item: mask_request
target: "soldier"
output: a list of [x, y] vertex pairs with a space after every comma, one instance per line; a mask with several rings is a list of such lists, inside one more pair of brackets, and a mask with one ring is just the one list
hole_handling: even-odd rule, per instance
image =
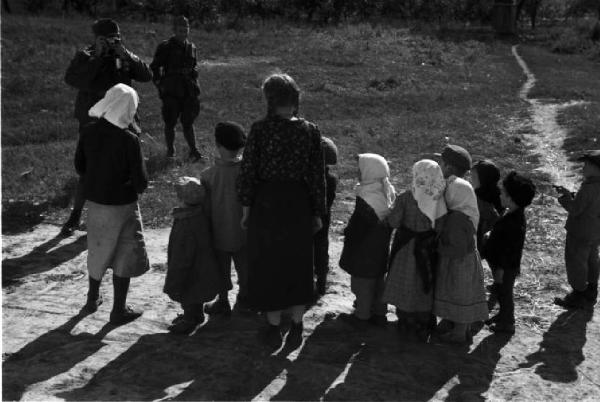
[[198, 73], [196, 67], [197, 62], [195, 45], [188, 40], [189, 30], [188, 20], [183, 16], [175, 17], [173, 25], [174, 34], [171, 38], [160, 43], [150, 66], [154, 75], [154, 82], [158, 89], [162, 104], [162, 114], [165, 125], [164, 130], [167, 149], [167, 157], [175, 157], [174, 141], [176, 121], [181, 120], [184, 135], [189, 147], [189, 156], [193, 162], [199, 161], [202, 157], [196, 146], [196, 142], [193, 123], [199, 112], [199, 99], [200, 89], [197, 81]]
[[[79, 130], [91, 120], [88, 114], [89, 109], [105, 95], [106, 91], [115, 85], [121, 83], [131, 86], [132, 80], [147, 82], [152, 79], [152, 73], [148, 65], [124, 46], [121, 40], [119, 26], [113, 19], [100, 19], [93, 24], [92, 29], [95, 39], [95, 43], [77, 52], [69, 65], [65, 75], [66, 83], [79, 90], [76, 98], [74, 116], [79, 122]], [[83, 194], [82, 176], [80, 178], [76, 188], [73, 208], [70, 216], [60, 232], [64, 235], [70, 234], [78, 226], [85, 201]], [[138, 125], [134, 123], [134, 130], [140, 133]]]

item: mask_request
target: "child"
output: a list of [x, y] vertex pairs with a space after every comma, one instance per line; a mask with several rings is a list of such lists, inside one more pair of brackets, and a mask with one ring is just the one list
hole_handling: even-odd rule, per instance
[[356, 206], [344, 232], [345, 236], [344, 245], [339, 264], [341, 268], [351, 275], [351, 289], [356, 298], [354, 314], [348, 318], [354, 323], [364, 324], [370, 321], [377, 324], [386, 322], [387, 305], [383, 304], [380, 299], [383, 291], [384, 283], [384, 276], [387, 269], [391, 231], [384, 221], [389, 214], [395, 198], [395, 190], [389, 180], [390, 173], [387, 161], [382, 156], [375, 154], [359, 154], [358, 159], [360, 181], [356, 188]]
[[325, 164], [326, 191], [327, 207], [327, 214], [321, 218], [323, 226], [314, 236], [314, 266], [316, 278], [316, 289], [317, 295], [321, 296], [325, 294], [326, 290], [326, 281], [329, 268], [329, 255], [328, 251], [329, 245], [329, 230], [331, 219], [331, 209], [335, 196], [338, 179], [330, 170], [330, 165], [337, 165], [337, 148], [334, 143], [330, 138], [322, 137], [322, 145]]
[[221, 314], [228, 317], [231, 313], [231, 308], [228, 297], [228, 291], [232, 289], [231, 274], [231, 265], [233, 261], [238, 277], [239, 290], [235, 307], [241, 311], [248, 311], [247, 296], [247, 281], [246, 232], [241, 228], [242, 206], [237, 197], [236, 181], [240, 171], [241, 161], [241, 154], [246, 142], [246, 136], [243, 129], [239, 124], [231, 122], [219, 122], [215, 128], [215, 141], [218, 155], [215, 159], [214, 165], [201, 172], [201, 181], [207, 191], [210, 204], [213, 239], [214, 248], [221, 279], [221, 284], [217, 298], [205, 306], [205, 311], [209, 314]]
[[205, 207], [207, 203], [205, 191], [198, 179], [190, 177], [181, 177], [175, 186], [177, 196], [182, 205], [173, 209], [174, 222], [169, 238], [167, 268], [164, 291], [171, 299], [181, 304], [184, 312], [182, 316], [178, 316], [169, 327], [169, 331], [180, 334], [189, 334], [200, 324], [204, 321], [203, 303], [213, 299], [217, 292], [219, 283], [218, 271], [212, 245], [209, 218]]
[[499, 218], [503, 211], [503, 209], [500, 198], [500, 190], [497, 183], [500, 179], [500, 172], [498, 168], [492, 161], [486, 160], [475, 162], [471, 169], [471, 182], [476, 194], [479, 213], [480, 217], [477, 232], [477, 248], [483, 260], [485, 257], [482, 252], [483, 248], [483, 235], [491, 230], [495, 223]]
[[531, 180], [511, 171], [503, 181], [500, 189], [502, 205], [507, 209], [502, 217], [498, 220], [489, 234], [489, 237], [485, 244], [485, 253], [494, 277], [493, 291], [500, 304], [500, 312], [485, 323], [491, 324], [490, 330], [494, 332], [515, 333], [513, 290], [515, 279], [520, 273], [520, 266], [526, 231], [526, 221], [524, 210], [532, 201], [535, 195], [535, 186]]
[[559, 200], [560, 204], [568, 211], [566, 226], [565, 261], [568, 281], [573, 291], [561, 299], [555, 299], [556, 304], [566, 308], [583, 308], [587, 303], [596, 304], [598, 292], [598, 281], [600, 270], [600, 260], [598, 254], [598, 247], [600, 243], [600, 150], [594, 150], [582, 156], [579, 160], [584, 162], [583, 173], [584, 180], [578, 192], [574, 195], [564, 188], [556, 188], [561, 194]]
[[454, 343], [465, 343], [470, 335], [470, 323], [487, 320], [488, 315], [483, 278], [483, 270], [479, 256], [476, 250], [476, 234], [479, 218], [476, 195], [470, 183], [462, 178], [471, 167], [471, 157], [464, 148], [449, 144], [441, 154], [442, 158], [441, 166], [447, 181], [445, 199], [448, 211], [439, 239], [439, 253], [440, 261], [437, 269], [433, 312], [445, 323], [451, 322], [451, 331], [441, 335], [441, 340]]
[[415, 163], [412, 170], [413, 176], [412, 187], [398, 196], [391, 212], [387, 219], [388, 224], [396, 230], [390, 258], [391, 263], [383, 295], [383, 302], [395, 305], [400, 330], [416, 330], [418, 337], [426, 341], [435, 322], [435, 316], [431, 315], [433, 303], [433, 278], [435, 267], [435, 240], [436, 235], [434, 228], [437, 220], [447, 212], [444, 197], [444, 192], [446, 185], [441, 168], [435, 161], [425, 159]]

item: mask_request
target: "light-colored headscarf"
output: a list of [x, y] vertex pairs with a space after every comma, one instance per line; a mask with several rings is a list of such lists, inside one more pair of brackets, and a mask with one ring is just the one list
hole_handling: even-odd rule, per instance
[[356, 188], [356, 195], [360, 197], [372, 207], [381, 221], [388, 215], [395, 199], [395, 189], [389, 180], [390, 172], [388, 164], [384, 157], [377, 154], [367, 153], [358, 155], [358, 162], [360, 173], [360, 181]]
[[92, 107], [88, 113], [90, 117], [103, 118], [110, 122], [110, 123], [123, 129], [128, 127], [134, 120], [135, 115], [139, 101], [138, 93], [132, 88], [124, 84], [117, 84], [106, 92], [105, 96]]
[[436, 220], [447, 213], [446, 203], [444, 199], [444, 192], [446, 187], [446, 183], [440, 166], [435, 161], [424, 159], [414, 164], [412, 169], [413, 175], [412, 187], [411, 189], [413, 196], [417, 202], [419, 210], [430, 219], [433, 228]]
[[476, 195], [470, 183], [463, 179], [452, 175], [447, 180], [447, 188], [445, 194], [445, 198], [448, 209], [461, 212], [468, 216], [477, 230], [479, 219], [479, 213]]

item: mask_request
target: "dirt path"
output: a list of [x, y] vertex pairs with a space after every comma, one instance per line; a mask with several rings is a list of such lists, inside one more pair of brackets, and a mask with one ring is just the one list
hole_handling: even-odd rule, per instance
[[[144, 315], [133, 323], [117, 328], [107, 325], [112, 295], [108, 274], [103, 284], [104, 304], [97, 313], [84, 317], [77, 314], [85, 298], [87, 282], [85, 267], [86, 251], [84, 232], [66, 239], [56, 237], [59, 227], [39, 224], [32, 232], [3, 237], [3, 399], [46, 400], [56, 399], [77, 400], [380, 400], [479, 400], [483, 398], [505, 400], [596, 400], [600, 394], [600, 322], [588, 311], [565, 312], [554, 307], [549, 301], [560, 289], [551, 288], [543, 270], [543, 251], [528, 250], [524, 258], [527, 269], [516, 288], [518, 331], [512, 339], [481, 330], [468, 348], [452, 347], [436, 343], [424, 344], [399, 336], [391, 323], [386, 329], [354, 330], [339, 320], [338, 314], [351, 311], [352, 299], [348, 276], [335, 267], [331, 275], [328, 294], [306, 314], [305, 342], [297, 348], [285, 348], [274, 355], [257, 344], [255, 334], [262, 321], [260, 317], [235, 315], [229, 320], [211, 319], [191, 337], [171, 336], [165, 329], [179, 309], [161, 293], [164, 276], [168, 229], [148, 230], [146, 236], [152, 267], [150, 272], [131, 283], [130, 303], [144, 310]], [[560, 148], [566, 131], [556, 124], [556, 111], [577, 103], [559, 105], [526, 98], [536, 79], [513, 47], [514, 55], [528, 77], [520, 96], [530, 104], [531, 118], [536, 134], [528, 137], [541, 157], [543, 169], [562, 182], [573, 184], [570, 167]], [[337, 266], [341, 246], [338, 227], [332, 230], [331, 261]], [[555, 219], [548, 224], [548, 230], [560, 231], [565, 214], [557, 211]], [[535, 204], [532, 213], [544, 215], [544, 204]]]

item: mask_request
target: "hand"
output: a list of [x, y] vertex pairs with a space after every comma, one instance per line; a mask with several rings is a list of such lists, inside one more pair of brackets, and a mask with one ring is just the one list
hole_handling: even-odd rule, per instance
[[312, 229], [313, 235], [317, 233], [323, 226], [321, 218], [317, 216], [314, 216], [312, 219]]
[[122, 59], [128, 59], [130, 58], [128, 50], [126, 49], [121, 41], [119, 41], [115, 46], [114, 48], [115, 54], [121, 58]]
[[95, 41], [94, 50], [95, 56], [98, 57], [102, 56], [104, 52], [108, 49], [108, 46], [104, 37], [100, 36], [98, 36]]

